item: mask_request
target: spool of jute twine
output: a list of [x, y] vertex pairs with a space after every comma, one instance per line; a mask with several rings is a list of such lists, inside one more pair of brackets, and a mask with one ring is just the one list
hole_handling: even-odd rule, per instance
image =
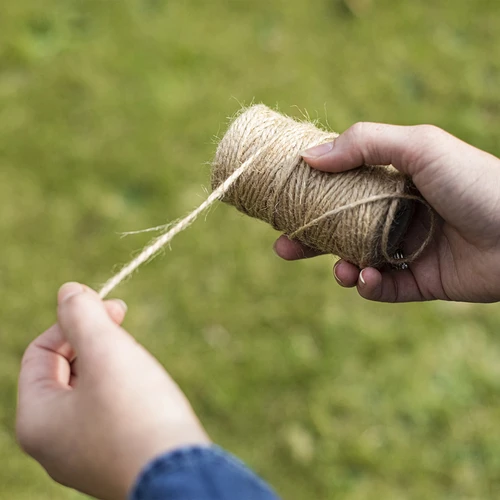
[[[261, 105], [257, 105], [248, 109], [233, 122], [218, 147], [212, 169], [212, 186], [215, 190], [225, 179], [250, 157], [257, 156], [253, 164], [224, 194], [222, 199], [247, 215], [263, 220], [290, 237], [322, 252], [334, 254], [361, 267], [399, 264], [403, 260], [393, 257], [400, 247], [414, 212], [415, 203], [422, 201], [410, 179], [390, 166], [364, 166], [344, 173], [325, 173], [309, 167], [300, 156], [300, 152], [313, 146], [335, 140], [338, 134], [322, 131], [311, 123], [298, 122]], [[405, 258], [405, 262], [415, 259], [425, 246], [425, 242], [417, 252]]]
[[[234, 206], [243, 213], [262, 220], [290, 237], [322, 252], [334, 254], [361, 267], [406, 264], [418, 257], [431, 240], [434, 217], [433, 212], [419, 194], [410, 179], [390, 166], [363, 166], [344, 173], [325, 173], [309, 167], [300, 156], [300, 152], [313, 146], [335, 140], [338, 134], [321, 130], [311, 123], [295, 121], [274, 111], [263, 105], [255, 105], [245, 110], [233, 121], [218, 147], [212, 167], [212, 193], [199, 207], [175, 224], [150, 229], [164, 231], [101, 288], [100, 296], [104, 297], [142, 264], [150, 260], [178, 234], [189, 226], [199, 214], [220, 199]], [[417, 203], [423, 204], [429, 208], [431, 227], [426, 238], [412, 254], [402, 257], [399, 251], [408, 229]]]

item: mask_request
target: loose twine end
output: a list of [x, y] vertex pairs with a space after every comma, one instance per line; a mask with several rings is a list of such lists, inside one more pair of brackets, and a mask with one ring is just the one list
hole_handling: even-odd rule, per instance
[[100, 298], [104, 298], [123, 281], [130, 276], [144, 263], [155, 257], [165, 246], [169, 244], [176, 235], [184, 230], [195, 221], [200, 214], [214, 204], [236, 181], [252, 164], [260, 154], [259, 150], [237, 169], [215, 190], [210, 195], [198, 208], [176, 223], [169, 229], [155, 239], [141, 251], [139, 255], [126, 265], [115, 275], [104, 284], [98, 293]]

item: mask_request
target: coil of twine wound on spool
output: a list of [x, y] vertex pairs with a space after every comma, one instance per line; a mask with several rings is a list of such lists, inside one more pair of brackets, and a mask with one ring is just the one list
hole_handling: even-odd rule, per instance
[[[263, 105], [255, 105], [245, 110], [233, 121], [218, 147], [212, 167], [212, 183], [213, 191], [201, 205], [175, 224], [151, 228], [144, 231], [159, 230], [163, 231], [130, 262], [104, 284], [99, 293], [102, 299], [141, 265], [150, 260], [178, 234], [184, 230], [204, 211], [220, 199], [233, 205], [244, 213], [270, 223], [274, 228], [303, 243], [322, 252], [334, 254], [361, 267], [389, 264], [402, 268], [419, 256], [431, 240], [435, 217], [432, 210], [419, 194], [410, 179], [390, 166], [363, 166], [344, 173], [325, 173], [311, 168], [301, 158], [300, 151], [333, 140], [339, 135], [321, 130], [312, 124], [299, 122], [278, 113]], [[400, 249], [418, 202], [429, 209], [430, 227], [426, 238], [412, 254], [402, 257]]]
[[274, 111], [263, 105], [255, 105], [245, 111], [234, 120], [218, 147], [212, 169], [212, 186], [214, 190], [249, 158], [255, 156], [253, 163], [224, 193], [222, 200], [248, 215], [263, 220], [290, 237], [322, 252], [334, 254], [360, 267], [379, 267], [385, 264], [399, 265], [415, 259], [430, 241], [430, 234], [417, 251], [403, 259], [395, 257], [405, 236], [417, 202], [424, 203], [410, 179], [391, 166], [364, 166], [344, 173], [325, 173], [309, 167], [300, 156], [300, 152], [317, 145], [335, 140], [338, 134], [321, 130], [311, 123], [298, 122]]

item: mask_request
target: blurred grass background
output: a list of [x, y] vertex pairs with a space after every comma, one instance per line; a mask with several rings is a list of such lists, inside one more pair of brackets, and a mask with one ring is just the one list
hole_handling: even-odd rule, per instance
[[[184, 215], [205, 197], [215, 137], [223, 134], [227, 118], [240, 108], [240, 103], [263, 102], [296, 117], [303, 112], [341, 132], [359, 119], [404, 124], [431, 122], [490, 152], [500, 155], [500, 20], [496, 1], [291, 0], [213, 1], [189, 0], [20, 0], [2, 3], [0, 21], [0, 281], [4, 299], [0, 303], [0, 499], [74, 499], [82, 496], [51, 483], [40, 468], [17, 449], [13, 433], [17, 372], [21, 355], [27, 343], [54, 321], [56, 289], [66, 280], [80, 280], [96, 287], [148, 240], [148, 234], [120, 239], [119, 232], [159, 225]], [[331, 256], [294, 264], [281, 261], [271, 252], [274, 230], [221, 205], [173, 241], [172, 248], [115, 292], [130, 304], [125, 326], [158, 357], [185, 390], [213, 439], [246, 460], [287, 499], [491, 499], [500, 497], [500, 312], [497, 306], [436, 303], [393, 306], [364, 302], [355, 292], [338, 289], [331, 275]]]

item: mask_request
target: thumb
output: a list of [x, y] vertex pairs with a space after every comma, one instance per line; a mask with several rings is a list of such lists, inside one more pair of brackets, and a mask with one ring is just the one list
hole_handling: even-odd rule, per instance
[[302, 153], [302, 157], [311, 167], [328, 172], [341, 172], [365, 165], [392, 165], [400, 171], [413, 177], [428, 161], [439, 146], [440, 151], [453, 136], [436, 127], [430, 125], [404, 126], [360, 122], [351, 127], [332, 142], [327, 143], [308, 149]]
[[78, 283], [65, 283], [58, 292], [58, 322], [62, 334], [72, 347], [78, 357], [85, 357], [89, 354], [112, 349], [116, 346], [117, 341], [129, 336], [111, 319], [104, 303], [96, 292], [85, 286]]
[[468, 144], [439, 128], [431, 125], [400, 126], [372, 123], [357, 123], [332, 142], [323, 144], [302, 153], [304, 160], [312, 167], [323, 171], [337, 173], [365, 165], [392, 165], [401, 172], [409, 176], [427, 201], [441, 217], [461, 232], [464, 231], [483, 246], [486, 233], [491, 235], [489, 244], [498, 240], [497, 232], [491, 233], [492, 214], [498, 205], [498, 169], [499, 162], [497, 158]]

